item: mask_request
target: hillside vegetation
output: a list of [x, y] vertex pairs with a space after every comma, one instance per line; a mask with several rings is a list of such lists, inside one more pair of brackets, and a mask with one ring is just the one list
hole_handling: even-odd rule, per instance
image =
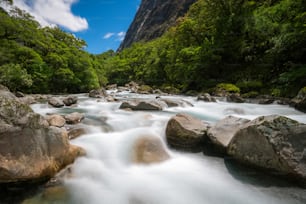
[[0, 83], [7, 85], [13, 90], [17, 90], [35, 93], [44, 93], [83, 92], [110, 83], [123, 84], [131, 80], [159, 87], [175, 87], [184, 92], [192, 90], [199, 91], [207, 91], [221, 83], [231, 83], [237, 86], [241, 93], [248, 95], [266, 94], [291, 97], [295, 95], [302, 87], [306, 86], [306, 5], [304, 0], [263, 0], [259, 1], [237, 0], [199, 0], [191, 6], [186, 16], [179, 19], [174, 27], [170, 29], [161, 37], [149, 42], [138, 42], [118, 53], [111, 50], [98, 55], [92, 55], [84, 51], [85, 42], [68, 33], [64, 32], [58, 28], [41, 28], [28, 14], [16, 9], [15, 14], [10, 16], [4, 11], [0, 9]]
[[306, 85], [306, 3], [302, 0], [280, 0], [258, 1], [236, 0], [198, 0], [190, 9], [187, 15], [179, 20], [176, 26], [172, 28], [160, 38], [147, 43], [137, 43], [104, 62], [109, 80], [116, 83], [124, 83], [130, 80], [136, 80], [147, 84], [163, 86], [168, 85], [175, 86], [183, 91], [194, 90], [200, 91], [207, 90], [223, 82], [236, 84], [243, 93], [253, 93], [269, 94], [277, 96], [294, 96], [299, 89]]
[[28, 14], [16, 8], [10, 15], [0, 7], [0, 83], [6, 85], [13, 91], [17, 90], [32, 93], [48, 93], [81, 92], [98, 87], [106, 83], [103, 70], [100, 63], [98, 62], [97, 57], [88, 53], [83, 49], [86, 44], [83, 40], [77, 38], [71, 34], [65, 32], [58, 28], [51, 28], [49, 27], [41, 28], [37, 22]]

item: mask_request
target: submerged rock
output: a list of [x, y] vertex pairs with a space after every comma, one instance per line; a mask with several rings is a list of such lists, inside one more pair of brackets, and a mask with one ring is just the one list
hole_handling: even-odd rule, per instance
[[74, 146], [69, 144], [67, 133], [65, 130], [55, 127], [50, 127], [48, 123], [41, 115], [34, 113], [28, 105], [21, 103], [7, 91], [0, 91], [0, 182], [3, 183], [27, 181], [31, 182], [50, 178], [67, 165], [73, 162], [76, 157], [80, 155], [83, 150], [79, 147]]
[[306, 145], [306, 124], [301, 124], [294, 120], [281, 116], [274, 115], [270, 116], [262, 116], [246, 124], [236, 132], [228, 147], [228, 153], [241, 162], [266, 169], [272, 169], [279, 173], [295, 177], [300, 178], [306, 181], [306, 153], [305, 149]]
[[86, 132], [84, 128], [72, 128], [72, 129], [68, 131], [68, 135], [69, 139], [74, 139], [83, 135], [87, 133]]
[[160, 139], [154, 136], [144, 136], [136, 140], [136, 141], [133, 147], [132, 157], [132, 161], [135, 163], [146, 164], [156, 163], [164, 161], [170, 158], [170, 157]]
[[166, 139], [169, 146], [175, 149], [192, 152], [198, 152], [202, 151], [204, 143], [207, 137], [206, 133], [209, 125], [205, 123], [198, 119], [186, 114], [178, 114], [171, 118], [168, 122], [166, 129]]

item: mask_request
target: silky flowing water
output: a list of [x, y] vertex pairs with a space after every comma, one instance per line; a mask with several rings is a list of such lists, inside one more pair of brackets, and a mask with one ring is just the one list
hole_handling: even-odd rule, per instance
[[[183, 99], [193, 104], [194, 106], [171, 108], [160, 111], [151, 112], [147, 111], [128, 111], [119, 109], [121, 102], [105, 102], [90, 98], [84, 95], [78, 95], [79, 101], [77, 107], [56, 109], [50, 107], [46, 104], [36, 104], [31, 107], [40, 114], [55, 113], [81, 112], [85, 114], [85, 120], [80, 124], [88, 133], [70, 142], [86, 149], [87, 155], [76, 160], [71, 168], [72, 176], [65, 179], [64, 184], [69, 196], [68, 200], [62, 202], [81, 204], [189, 204], [299, 204], [306, 203], [306, 190], [282, 179], [277, 178], [249, 169], [235, 165], [223, 158], [207, 156], [201, 153], [195, 154], [176, 151], [168, 148], [165, 139], [165, 130], [168, 119], [177, 113], [187, 113], [213, 124], [215, 122], [229, 115], [252, 119], [262, 115], [279, 114], [306, 123], [306, 115], [287, 106], [274, 104], [270, 105], [261, 105], [248, 103], [238, 104], [219, 101], [215, 103], [210, 103], [198, 101], [194, 97], [172, 96], [161, 96], [165, 98]], [[137, 139], [148, 135], [160, 138], [171, 158], [163, 162], [146, 165], [133, 163], [131, 159], [133, 144]], [[140, 98], [153, 99], [156, 95], [140, 95], [123, 92], [117, 93], [116, 98], [123, 99]], [[42, 204], [48, 201], [40, 200]]]

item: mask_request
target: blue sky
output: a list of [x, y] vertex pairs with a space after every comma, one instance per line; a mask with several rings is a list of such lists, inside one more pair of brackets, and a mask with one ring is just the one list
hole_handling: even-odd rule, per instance
[[140, 0], [81, 0], [72, 6], [72, 12], [77, 15], [85, 17], [88, 23], [88, 29], [80, 32], [75, 33], [75, 35], [83, 39], [87, 42], [88, 46], [87, 50], [92, 53], [100, 53], [107, 50], [112, 49], [116, 50], [120, 44], [123, 39], [125, 34], [135, 15], [138, 7], [140, 3]]
[[28, 12], [35, 17], [36, 20], [43, 26], [52, 26], [57, 25], [65, 30], [74, 34], [78, 37], [84, 39], [88, 45], [86, 49], [88, 52], [96, 54], [101, 53], [110, 49], [116, 50], [123, 39], [126, 32], [134, 17], [141, 2], [141, 0], [14, 0], [14, 5]]

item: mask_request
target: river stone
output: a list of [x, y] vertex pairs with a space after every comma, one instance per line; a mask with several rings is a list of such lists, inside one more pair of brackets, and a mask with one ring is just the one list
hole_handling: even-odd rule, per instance
[[172, 99], [158, 98], [158, 100], [163, 102], [167, 104], [168, 107], [181, 107], [192, 106], [194, 105], [189, 102], [181, 99]]
[[136, 140], [136, 141], [133, 147], [132, 156], [132, 160], [134, 163], [143, 164], [148, 164], [161, 162], [166, 160], [170, 158], [170, 157], [161, 141], [158, 137], [152, 136], [144, 136]]
[[232, 93], [234, 94], [230, 94], [226, 96], [226, 100], [229, 102], [239, 103], [243, 103], [245, 102], [245, 98], [244, 100], [239, 94]]
[[291, 105], [293, 106], [298, 110], [299, 110], [306, 113], [306, 87], [305, 87], [301, 89], [298, 94], [293, 100], [292, 98]]
[[29, 95], [22, 97], [18, 98], [21, 103], [22, 101], [22, 103], [30, 105], [36, 103], [37, 102], [33, 96], [30, 96]]
[[101, 89], [95, 89], [90, 91], [89, 93], [89, 97], [96, 98], [102, 98], [107, 96], [106, 90], [103, 88], [99, 88]]
[[55, 97], [52, 97], [48, 99], [48, 103], [52, 106], [57, 108], [61, 107], [65, 106], [64, 105], [63, 101], [59, 98]]
[[65, 130], [55, 127], [50, 127], [48, 123], [41, 115], [34, 113], [28, 105], [21, 103], [16, 98], [11, 98], [10, 94], [6, 93], [8, 91], [0, 91], [0, 183], [28, 181], [30, 182], [48, 179], [56, 174], [61, 169], [73, 162], [76, 157], [83, 151], [80, 147], [73, 146], [69, 144], [67, 133]]
[[72, 128], [72, 129], [68, 131], [68, 135], [69, 139], [74, 139], [83, 135], [87, 133], [86, 132], [84, 128]]
[[197, 99], [199, 101], [212, 102], [216, 102], [216, 99], [213, 97], [208, 93], [204, 93], [204, 94], [198, 96]]
[[81, 122], [85, 117], [86, 116], [82, 113], [77, 112], [73, 112], [73, 113], [68, 114], [64, 116], [65, 119], [67, 124], [76, 124]]
[[78, 101], [78, 100], [77, 96], [69, 96], [65, 98], [64, 97], [63, 102], [66, 106], [70, 106], [77, 103]]
[[156, 100], [146, 101], [134, 100], [130, 100], [132, 101], [126, 101], [121, 104], [119, 108], [122, 109], [140, 110], [145, 110], [156, 111], [161, 110], [166, 107], [167, 107], [166, 103], [161, 101]]
[[282, 116], [273, 115], [271, 116], [262, 116], [248, 123], [238, 131], [235, 134], [228, 147], [228, 153], [241, 162], [266, 169], [274, 170], [281, 174], [288, 175], [303, 179], [305, 182], [306, 178], [306, 125]]
[[219, 121], [208, 130], [207, 135], [210, 140], [211, 144], [212, 142], [213, 147], [210, 147], [215, 151], [216, 151], [220, 153], [226, 153], [226, 150], [230, 142], [234, 136], [237, 131], [242, 128], [245, 124], [249, 122], [251, 120], [236, 117], [232, 116], [227, 116], [227, 117]]
[[62, 117], [62, 116], [55, 114], [51, 115], [46, 116], [46, 118], [50, 126], [61, 127], [63, 127], [64, 126], [66, 122], [65, 118]]
[[205, 123], [198, 119], [186, 114], [177, 114], [169, 120], [166, 129], [166, 139], [169, 146], [175, 149], [180, 150], [191, 152], [198, 152], [202, 151], [204, 143], [207, 137], [206, 134], [209, 125]]

